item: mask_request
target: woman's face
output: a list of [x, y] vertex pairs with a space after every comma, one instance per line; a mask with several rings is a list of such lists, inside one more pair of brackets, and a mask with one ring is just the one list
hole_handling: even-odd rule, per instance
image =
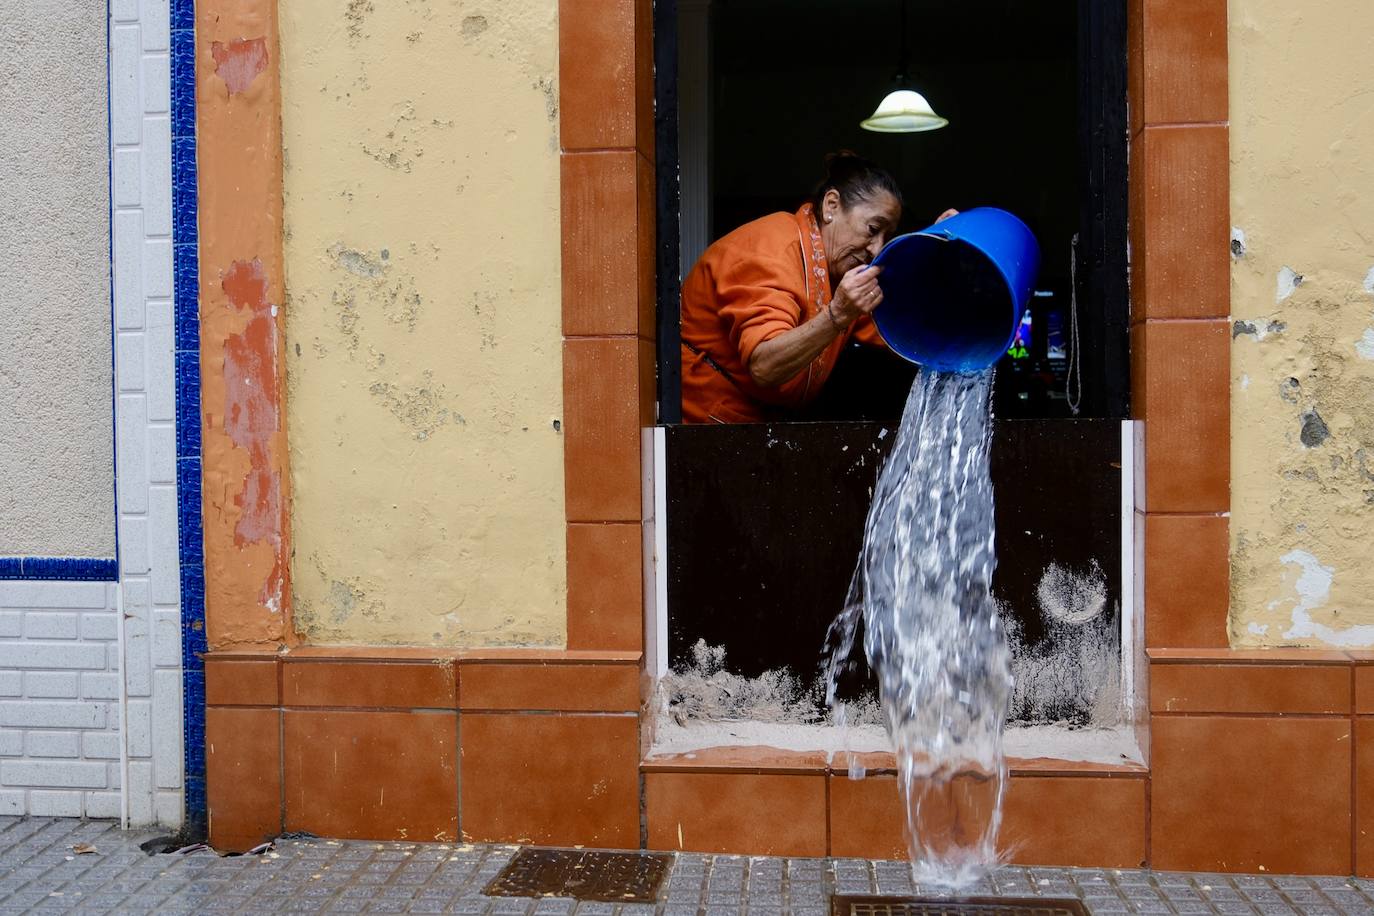
[[847, 209], [843, 206], [838, 191], [831, 189], [825, 195], [822, 202], [821, 226], [822, 238], [832, 280], [837, 281], [855, 267], [872, 262], [895, 230], [900, 220], [901, 209], [896, 197], [882, 190], [867, 199], [859, 198]]

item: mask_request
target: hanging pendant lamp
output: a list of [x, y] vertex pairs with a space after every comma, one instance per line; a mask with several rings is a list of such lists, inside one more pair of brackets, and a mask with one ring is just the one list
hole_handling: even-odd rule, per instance
[[900, 16], [900, 35], [901, 47], [898, 73], [894, 81], [898, 88], [885, 96], [870, 117], [861, 122], [860, 127], [866, 130], [883, 133], [911, 133], [935, 130], [948, 125], [948, 120], [936, 114], [924, 96], [908, 87], [907, 13], [905, 0], [899, 0]]

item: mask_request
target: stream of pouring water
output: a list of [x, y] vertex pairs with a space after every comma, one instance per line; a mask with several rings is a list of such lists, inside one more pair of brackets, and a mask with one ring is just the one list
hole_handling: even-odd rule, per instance
[[844, 612], [830, 628], [827, 699], [842, 725], [844, 712], [836, 696], [837, 679], [849, 663], [860, 618], [864, 621], [864, 650], [879, 683], [880, 701], [896, 754], [914, 880], [923, 887], [954, 890], [971, 884], [999, 862], [996, 842], [1007, 775], [1001, 741], [1012, 684], [1009, 652], [990, 589], [995, 565], [993, 499], [989, 468], [991, 370], [977, 375], [923, 371], [913, 384], [894, 446], [879, 476], [867, 520], [862, 550]]

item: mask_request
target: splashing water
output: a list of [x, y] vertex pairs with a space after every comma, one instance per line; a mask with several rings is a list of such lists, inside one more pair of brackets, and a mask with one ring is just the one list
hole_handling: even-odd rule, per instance
[[920, 886], [952, 890], [968, 886], [1000, 861], [996, 845], [1007, 773], [1002, 751], [1002, 734], [1012, 685], [1009, 652], [990, 588], [995, 566], [993, 496], [988, 463], [990, 437], [989, 407], [992, 373], [960, 374], [923, 371], [913, 384], [893, 449], [879, 476], [866, 524], [863, 546], [846, 606], [828, 635], [828, 701], [842, 726], [846, 712], [835, 696], [840, 675], [853, 666], [851, 658], [860, 616], [864, 624], [864, 651], [877, 677], [886, 726], [896, 751], [913, 877]]

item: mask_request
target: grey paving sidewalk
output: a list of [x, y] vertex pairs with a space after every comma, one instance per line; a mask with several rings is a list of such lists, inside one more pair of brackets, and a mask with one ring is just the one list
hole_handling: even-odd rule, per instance
[[[490, 898], [480, 891], [507, 863], [516, 847], [281, 839], [273, 852], [255, 856], [219, 857], [209, 850], [180, 855], [147, 855], [137, 845], [154, 834], [121, 831], [111, 823], [61, 819], [0, 817], [0, 914], [73, 912], [106, 913], [449, 913], [502, 916], [825, 916], [830, 893], [910, 895], [917, 892], [903, 863], [844, 859], [790, 859], [678, 854], [657, 905], [578, 904], [568, 899]], [[1374, 881], [1336, 877], [1290, 877], [1259, 875], [1208, 875], [1134, 871], [1006, 867], [975, 893], [999, 896], [1079, 897], [1093, 913], [1374, 914]], [[94, 854], [76, 854], [72, 846], [83, 843], [97, 847]]]

